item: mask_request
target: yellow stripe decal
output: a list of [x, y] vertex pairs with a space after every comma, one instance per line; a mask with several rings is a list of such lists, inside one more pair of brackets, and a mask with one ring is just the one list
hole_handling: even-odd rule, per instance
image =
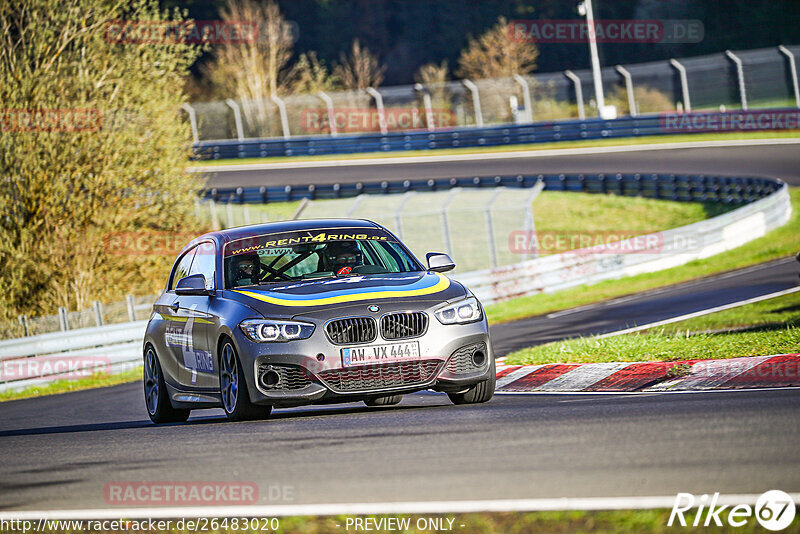
[[283, 299], [245, 290], [234, 290], [237, 292], [255, 299], [281, 306], [290, 306], [299, 307], [316, 306], [377, 299], [408, 297], [426, 295], [441, 292], [448, 288], [450, 284], [450, 280], [446, 277], [438, 273], [435, 274], [440, 278], [438, 282], [430, 287], [411, 290], [386, 290], [362, 293], [357, 293], [303, 300], [287, 299]]

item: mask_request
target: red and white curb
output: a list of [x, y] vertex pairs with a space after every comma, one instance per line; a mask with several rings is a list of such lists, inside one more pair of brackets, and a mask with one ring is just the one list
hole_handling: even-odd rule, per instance
[[662, 362], [564, 363], [519, 366], [505, 364], [505, 357], [497, 360], [496, 393], [542, 392], [626, 392], [639, 391], [650, 392], [782, 387], [800, 386], [800, 354], [785, 354], [781, 355], [747, 357], [717, 360], [693, 360]]

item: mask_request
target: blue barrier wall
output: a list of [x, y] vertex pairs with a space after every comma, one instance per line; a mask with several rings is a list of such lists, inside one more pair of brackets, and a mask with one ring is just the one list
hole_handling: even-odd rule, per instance
[[523, 125], [508, 125], [485, 128], [466, 128], [442, 131], [419, 131], [400, 133], [304, 137], [209, 141], [200, 142], [194, 146], [195, 159], [223, 159], [345, 154], [369, 152], [388, 152], [453, 148], [497, 146], [565, 141], [695, 133], [781, 129], [797, 129], [800, 125], [800, 109], [784, 109], [680, 114], [676, 113], [623, 118], [611, 120], [594, 119], [536, 123]]

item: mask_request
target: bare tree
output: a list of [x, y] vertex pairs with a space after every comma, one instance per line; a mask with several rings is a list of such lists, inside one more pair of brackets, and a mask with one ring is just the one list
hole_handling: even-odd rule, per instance
[[514, 38], [509, 30], [508, 20], [501, 16], [495, 25], [476, 39], [470, 39], [468, 45], [462, 52], [458, 60], [459, 66], [457, 73], [460, 77], [478, 79], [508, 77], [518, 74], [523, 75], [532, 72], [536, 67], [536, 63], [539, 53], [535, 43], [527, 42]]
[[375, 55], [367, 48], [362, 46], [356, 38], [352, 44], [350, 55], [348, 56], [343, 53], [340, 56], [340, 63], [334, 68], [334, 75], [340, 79], [344, 87], [351, 90], [378, 86], [382, 83], [386, 67], [381, 65]]

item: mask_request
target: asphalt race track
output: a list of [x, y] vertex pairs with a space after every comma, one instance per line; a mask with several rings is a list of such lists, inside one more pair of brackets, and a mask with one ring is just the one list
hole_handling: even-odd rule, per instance
[[[355, 404], [277, 410], [269, 421], [228, 424], [220, 410], [197, 411], [187, 424], [153, 426], [145, 414], [141, 383], [3, 403], [0, 424], [0, 511], [108, 507], [103, 491], [108, 483], [132, 481], [238, 481], [258, 484], [261, 505], [486, 499], [673, 495], [678, 492], [742, 494], [777, 489], [800, 492], [800, 461], [796, 451], [800, 438], [800, 389], [785, 389], [696, 393], [499, 395], [486, 405], [453, 407], [445, 395], [424, 393], [407, 396], [399, 406], [374, 409]], [[328, 168], [217, 174], [227, 184], [248, 185], [291, 181], [306, 183], [324, 177], [347, 176], [351, 179], [444, 176], [529, 172], [636, 171], [769, 175], [800, 184], [798, 145], [745, 148], [684, 149], [573, 157], [495, 160], [484, 169], [476, 162]], [[534, 343], [625, 328], [797, 286], [800, 263], [784, 260], [582, 308], [492, 327], [497, 355]]]
[[[104, 486], [109, 483], [131, 481], [231, 480], [257, 483], [263, 505], [441, 500], [666, 495], [682, 492], [758, 493], [777, 487], [787, 491], [800, 491], [800, 463], [798, 456], [800, 390], [743, 391], [675, 394], [561, 395], [498, 395], [487, 405], [454, 407], [444, 395], [425, 393], [407, 396], [397, 408], [370, 409], [358, 404], [277, 410], [270, 421], [228, 424], [220, 410], [197, 411], [188, 424], [154, 427], [145, 414], [141, 382], [69, 394], [3, 403], [0, 425], [0, 501], [3, 509], [84, 508], [105, 507]], [[574, 335], [602, 332], [664, 318], [795, 286], [800, 265], [789, 259], [613, 301], [609, 306], [590, 306], [550, 318], [533, 318], [494, 327], [491, 334], [500, 353], [516, 347]]]
[[216, 172], [208, 173], [209, 187], [256, 186], [266, 185], [342, 183], [411, 179], [551, 173], [608, 172], [698, 174], [742, 176], [763, 176], [779, 178], [793, 185], [800, 185], [800, 144], [766, 144], [755, 146], [737, 146], [656, 150], [642, 146], [631, 152], [573, 155], [522, 157], [511, 156], [501, 159], [497, 159], [419, 163], [394, 163], [383, 165], [343, 165], [301, 168], [277, 168]]

